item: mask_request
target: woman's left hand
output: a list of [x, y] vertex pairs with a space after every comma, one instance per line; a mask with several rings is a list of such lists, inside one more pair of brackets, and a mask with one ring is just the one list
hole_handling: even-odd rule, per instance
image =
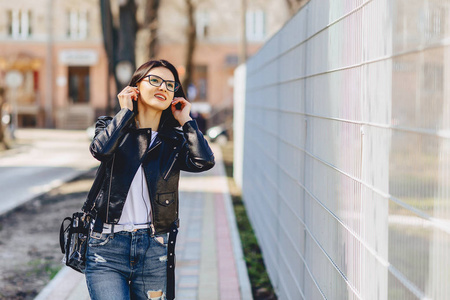
[[[190, 118], [191, 103], [190, 103], [185, 99], [181, 97], [175, 97], [172, 102], [171, 107], [172, 112], [174, 117], [180, 124], [182, 126], [188, 121], [192, 120], [191, 116]], [[178, 110], [177, 111], [176, 106], [179, 102], [182, 108]]]

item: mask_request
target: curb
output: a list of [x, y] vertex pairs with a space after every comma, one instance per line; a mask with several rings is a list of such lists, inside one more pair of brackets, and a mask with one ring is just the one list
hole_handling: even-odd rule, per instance
[[79, 300], [89, 299], [85, 282], [84, 275], [73, 270], [68, 267], [64, 266], [57, 274], [44, 288], [33, 300]]
[[64, 279], [66, 275], [69, 270], [69, 268], [65, 267], [63, 267], [57, 274], [44, 288], [34, 299], [35, 300], [44, 300], [48, 298], [48, 297], [52, 292], [55, 288], [57, 286], [61, 283], [64, 282]]
[[233, 253], [235, 258], [236, 268], [238, 275], [238, 279], [240, 287], [241, 299], [244, 300], [253, 300], [252, 291], [247, 268], [244, 257], [236, 219], [233, 207], [231, 196], [229, 190], [225, 168], [221, 148], [220, 150], [220, 159], [216, 155], [216, 160], [220, 160], [220, 164], [216, 164], [215, 168], [220, 168], [219, 174], [223, 174], [224, 180], [224, 189], [223, 196], [225, 204], [227, 215], [228, 223], [230, 227], [230, 231], [233, 248]]
[[238, 274], [238, 279], [240, 284], [241, 300], [253, 300], [252, 291], [247, 268], [244, 257], [243, 253], [242, 246], [237, 227], [236, 219], [233, 208], [232, 200], [230, 195], [224, 193], [224, 197], [228, 220], [229, 222], [235, 260]]
[[68, 174], [62, 178], [56, 179], [46, 185], [41, 187], [41, 190], [37, 193], [21, 200], [21, 201], [15, 203], [12, 207], [0, 208], [0, 216], [7, 214], [13, 211], [19, 207], [45, 194], [49, 192], [54, 189], [59, 187], [66, 183], [71, 181], [80, 176], [91, 171], [93, 168], [97, 168], [97, 166], [86, 170], [76, 170], [72, 173]]

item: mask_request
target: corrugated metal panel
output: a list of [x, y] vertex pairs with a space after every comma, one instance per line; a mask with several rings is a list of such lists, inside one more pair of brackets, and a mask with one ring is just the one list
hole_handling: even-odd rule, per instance
[[244, 138], [243, 152], [243, 191], [248, 213], [255, 228], [270, 276], [280, 299], [445, 299], [450, 297], [450, 125], [450, 85], [446, 85], [450, 78], [450, 0], [335, 0], [324, 1], [312, 0], [247, 63], [246, 70], [237, 75], [246, 77]]

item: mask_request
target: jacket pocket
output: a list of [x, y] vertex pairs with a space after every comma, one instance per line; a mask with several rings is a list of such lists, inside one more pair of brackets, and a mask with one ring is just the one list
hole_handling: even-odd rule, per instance
[[168, 206], [175, 202], [175, 193], [171, 192], [172, 193], [163, 193], [157, 194], [157, 200], [158, 204], [162, 205], [163, 206]]
[[162, 233], [164, 234], [155, 235], [153, 238], [157, 244], [166, 248], [167, 248], [168, 240], [168, 238], [167, 233]]

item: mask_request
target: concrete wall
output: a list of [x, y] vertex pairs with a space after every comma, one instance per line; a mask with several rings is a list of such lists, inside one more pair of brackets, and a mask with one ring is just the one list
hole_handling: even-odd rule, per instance
[[449, 1], [427, 0], [353, 0], [349, 1], [311, 0], [243, 67], [235, 73], [235, 84], [246, 82], [242, 93], [235, 97], [235, 132], [243, 131], [243, 136], [235, 135], [235, 176], [241, 185], [248, 213], [256, 232], [270, 277], [280, 299], [444, 299], [450, 296], [450, 238], [450, 148], [450, 107], [448, 82], [450, 71], [450, 28]]

